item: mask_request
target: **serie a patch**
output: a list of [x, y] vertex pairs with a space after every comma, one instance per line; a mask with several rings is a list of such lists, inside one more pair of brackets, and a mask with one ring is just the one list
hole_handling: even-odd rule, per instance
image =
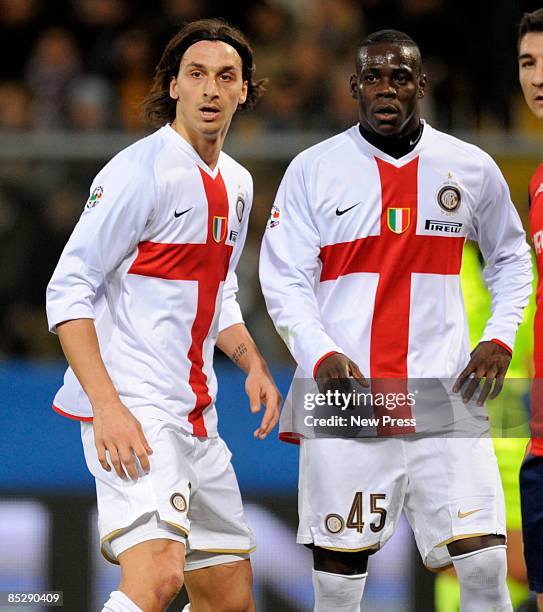
[[272, 207], [269, 218], [267, 224], [267, 228], [270, 229], [275, 227], [280, 224], [280, 219], [281, 213], [279, 208], [274, 204]]
[[97, 186], [92, 192], [86, 203], [85, 207], [88, 209], [91, 209], [97, 206], [100, 202], [103, 196], [104, 191], [102, 186]]

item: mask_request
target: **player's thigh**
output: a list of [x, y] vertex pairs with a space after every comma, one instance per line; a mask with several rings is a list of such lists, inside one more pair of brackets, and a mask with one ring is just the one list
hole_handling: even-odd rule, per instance
[[199, 612], [253, 612], [255, 608], [252, 592], [252, 571], [249, 559], [221, 563], [198, 569], [187, 571], [185, 575], [185, 583], [192, 607]]
[[485, 438], [442, 438], [420, 438], [406, 442], [410, 480], [406, 496], [406, 515], [413, 529], [418, 547], [424, 562], [432, 569], [451, 563], [447, 545], [453, 541], [492, 534], [505, 535], [505, 509], [501, 482], [491, 439]]
[[183, 583], [183, 573], [185, 553], [185, 545], [181, 542], [169, 539], [154, 539], [141, 542], [120, 553], [118, 558], [121, 569], [121, 587], [126, 587], [132, 592], [136, 590], [146, 591], [150, 588], [155, 588], [166, 582], [175, 592], [180, 589]]
[[109, 561], [116, 562], [116, 557], [112, 547], [112, 541], [136, 527], [140, 526], [141, 521], [155, 515], [171, 529], [175, 531], [181, 536], [186, 536], [190, 530], [190, 523], [187, 512], [190, 499], [191, 481], [195, 481], [192, 467], [194, 450], [194, 437], [181, 433], [176, 426], [156, 419], [139, 416], [148, 441], [155, 452], [149, 457], [151, 468], [148, 474], [141, 473], [136, 481], [122, 480], [114, 470], [106, 472], [98, 462], [91, 423], [82, 423], [82, 438], [87, 464], [96, 481], [98, 520], [102, 552]]
[[392, 534], [402, 509], [404, 493], [407, 483], [401, 440], [389, 438], [385, 439], [312, 439], [302, 440], [300, 456], [299, 504], [300, 522], [297, 541], [304, 544], [313, 544], [319, 547], [350, 551], [380, 548]]
[[244, 517], [241, 494], [231, 461], [231, 453], [222, 439], [216, 438], [197, 442], [198, 453], [193, 468], [197, 478], [198, 486], [192, 490], [188, 517], [190, 521], [191, 531], [188, 539], [187, 564], [190, 560], [192, 551], [202, 551], [241, 554], [251, 552], [255, 546], [254, 537]]

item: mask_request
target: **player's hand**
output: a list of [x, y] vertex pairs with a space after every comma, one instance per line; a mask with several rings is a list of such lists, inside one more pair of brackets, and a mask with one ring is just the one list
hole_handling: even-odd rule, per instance
[[249, 370], [245, 385], [246, 392], [249, 398], [251, 412], [256, 413], [260, 412], [262, 403], [265, 405], [265, 411], [260, 426], [255, 430], [254, 436], [262, 441], [275, 426], [279, 419], [282, 397], [266, 365], [258, 365]]
[[140, 423], [120, 400], [113, 405], [93, 407], [94, 415], [93, 424], [95, 443], [99, 461], [104, 470], [111, 471], [111, 467], [108, 462], [106, 452], [109, 452], [109, 459], [116, 472], [123, 480], [128, 476], [135, 481], [138, 477], [138, 461], [145, 473], [149, 473], [150, 465], [148, 456], [153, 452], [147, 441]]
[[[334, 353], [326, 358], [320, 363], [316, 373], [316, 381], [320, 391], [325, 392], [331, 390], [339, 389], [340, 391], [349, 392], [352, 388], [348, 379], [354, 378], [363, 387], [369, 387], [369, 383], [361, 372], [357, 364], [350, 359], [346, 355], [339, 353]], [[347, 385], [345, 389], [339, 388], [343, 385]]]
[[458, 377], [453, 386], [453, 392], [458, 393], [465, 384], [462, 394], [463, 400], [466, 404], [474, 395], [480, 384], [481, 380], [486, 378], [477, 400], [477, 404], [482, 406], [487, 398], [495, 399], [502, 389], [505, 376], [511, 360], [511, 356], [509, 352], [497, 343], [490, 341], [486, 341], [478, 344], [471, 354], [471, 358], [468, 364]]

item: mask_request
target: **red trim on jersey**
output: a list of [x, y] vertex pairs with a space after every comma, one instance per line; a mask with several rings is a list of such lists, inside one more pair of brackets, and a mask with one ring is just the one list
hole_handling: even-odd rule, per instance
[[196, 397], [195, 406], [187, 417], [193, 428], [193, 435], [203, 437], [207, 436], [203, 413], [212, 403], [204, 370], [203, 348], [215, 315], [216, 300], [220, 285], [226, 278], [233, 247], [225, 243], [228, 229], [219, 242], [214, 239], [213, 224], [216, 217], [228, 219], [229, 206], [226, 187], [219, 171], [214, 179], [199, 167], [208, 203], [207, 242], [202, 244], [163, 244], [148, 242], [143, 242], [138, 245], [138, 255], [128, 273], [174, 280], [190, 280], [198, 282], [198, 293], [196, 314], [191, 330], [191, 343], [187, 355], [191, 365], [189, 376], [189, 383]]
[[62, 416], [73, 420], [87, 422], [91, 422], [93, 421], [93, 417], [83, 417], [70, 414], [65, 412], [53, 404], [52, 405], [52, 409]]
[[490, 340], [503, 348], [509, 352], [512, 357], [513, 352], [511, 348], [506, 344], [498, 339], [494, 338]]
[[330, 351], [318, 359], [313, 369], [313, 377], [315, 380], [317, 371], [321, 363], [328, 357], [334, 354], [338, 354], [338, 351]]
[[[372, 379], [372, 392], [393, 393], [407, 393], [407, 366], [411, 285], [412, 273], [448, 275], [459, 275], [465, 237], [417, 235], [418, 197], [418, 157], [401, 167], [397, 167], [376, 157], [381, 182], [382, 204], [379, 234], [321, 248], [320, 255], [322, 262], [321, 281], [334, 280], [343, 275], [364, 272], [379, 273], [379, 279], [375, 297], [370, 344], [370, 375]], [[403, 233], [394, 233], [387, 224], [389, 208], [409, 209], [410, 223]], [[397, 405], [390, 415], [395, 418], [412, 419], [410, 406]], [[379, 425], [378, 435], [415, 432], [414, 428], [400, 428], [384, 427]], [[376, 408], [375, 417], [383, 416], [386, 412], [378, 413]]]
[[287, 442], [298, 445], [300, 444], [300, 434], [298, 434], [294, 432], [280, 432], [279, 435], [279, 439], [284, 442]]

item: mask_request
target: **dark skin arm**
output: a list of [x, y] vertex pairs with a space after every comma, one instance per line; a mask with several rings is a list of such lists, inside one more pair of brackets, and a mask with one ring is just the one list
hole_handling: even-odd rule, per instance
[[474, 395], [482, 379], [486, 379], [477, 400], [478, 405], [482, 405], [487, 398], [495, 399], [502, 390], [505, 376], [511, 360], [511, 354], [496, 342], [486, 341], [478, 344], [471, 354], [471, 358], [465, 369], [459, 375], [453, 387], [453, 392], [458, 393], [463, 388], [462, 395], [464, 402], [468, 402]]

